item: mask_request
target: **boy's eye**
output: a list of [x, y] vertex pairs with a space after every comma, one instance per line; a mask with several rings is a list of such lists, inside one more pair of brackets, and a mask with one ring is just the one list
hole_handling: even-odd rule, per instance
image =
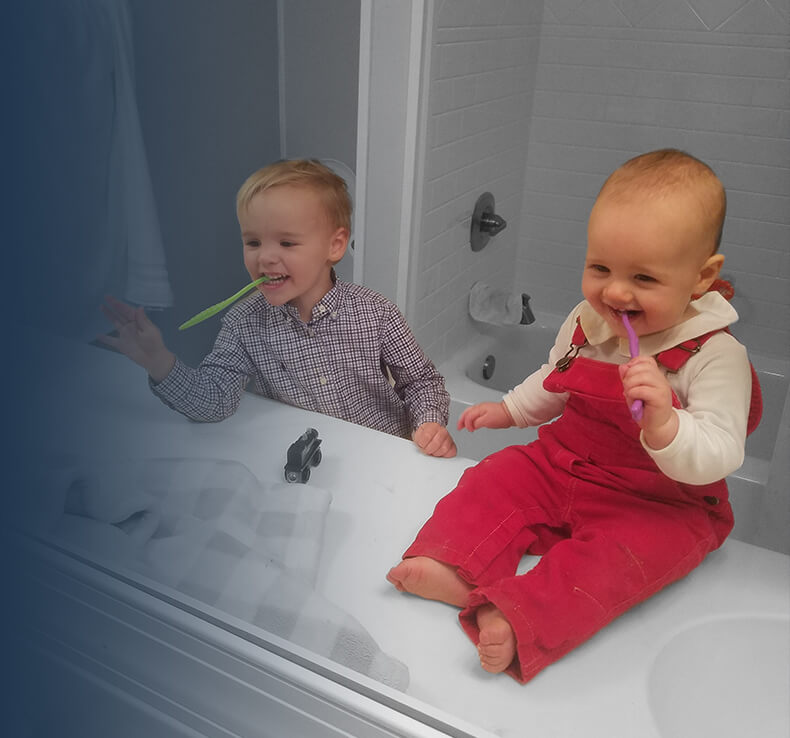
[[281, 240], [279, 244], [283, 247], [290, 247], [295, 245], [295, 242], [286, 240]]
[[655, 282], [656, 280], [652, 277], [648, 275], [642, 274], [638, 274], [634, 276], [637, 281], [648, 282]]
[[250, 240], [245, 241], [245, 246], [252, 248], [255, 248], [261, 245], [259, 241], [254, 239], [250, 239]]
[[591, 270], [602, 273], [608, 273], [609, 269], [605, 266], [600, 264], [590, 264], [589, 267]]

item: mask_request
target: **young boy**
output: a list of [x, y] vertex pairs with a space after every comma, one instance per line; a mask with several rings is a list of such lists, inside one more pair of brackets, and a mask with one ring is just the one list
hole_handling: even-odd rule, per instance
[[[538, 425], [560, 416], [540, 429], [537, 442], [506, 448], [467, 470], [454, 490], [442, 500], [387, 578], [397, 589], [458, 606], [463, 629], [477, 645], [480, 663], [487, 672], [506, 672], [523, 683], [596, 632], [618, 615], [689, 572], [725, 540], [734, 523], [723, 479], [742, 464], [751, 393], [751, 370], [745, 349], [724, 329], [738, 317], [719, 292], [707, 292], [719, 273], [724, 257], [717, 253], [726, 207], [724, 188], [708, 166], [682, 151], [662, 150], [636, 157], [617, 169], [603, 185], [590, 215], [582, 291], [586, 299], [573, 310], [561, 328], [547, 363], [497, 403], [483, 403], [466, 409], [457, 425], [468, 430]], [[640, 356], [630, 359], [624, 312], [640, 338]], [[520, 576], [515, 572], [523, 553], [544, 554], [536, 566]], [[628, 410], [637, 399], [643, 403], [642, 419], [634, 420]]]
[[253, 296], [227, 311], [213, 349], [196, 370], [185, 365], [165, 346], [160, 333], [141, 308], [135, 309], [109, 297], [102, 309], [120, 335], [102, 337], [100, 341], [120, 351], [147, 370], [152, 390], [167, 404], [195, 421], [220, 421], [235, 412], [247, 381], [252, 380], [258, 394], [413, 440], [425, 454], [444, 457], [455, 456], [456, 447], [447, 429], [449, 398], [442, 377], [421, 350], [397, 307], [384, 297], [364, 287], [336, 280], [333, 267], [344, 255], [350, 232], [351, 204], [344, 180], [316, 161], [279, 161], [252, 174], [237, 192], [237, 211], [243, 243], [244, 263], [252, 280], [268, 276]]

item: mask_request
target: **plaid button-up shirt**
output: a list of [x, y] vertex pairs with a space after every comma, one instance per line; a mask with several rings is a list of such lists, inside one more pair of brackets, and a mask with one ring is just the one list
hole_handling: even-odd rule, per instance
[[[291, 305], [271, 306], [259, 292], [228, 310], [213, 348], [196, 370], [178, 360], [166, 378], [158, 384], [151, 383], [152, 391], [168, 405], [195, 421], [219, 421], [231, 415], [237, 408], [244, 388], [251, 379], [255, 391], [263, 396], [407, 438], [420, 424], [431, 421], [447, 425], [449, 400], [443, 378], [422, 351], [397, 306], [384, 297], [363, 286], [338, 281], [314, 308], [310, 320], [305, 324]], [[385, 376], [388, 368], [395, 384]]]

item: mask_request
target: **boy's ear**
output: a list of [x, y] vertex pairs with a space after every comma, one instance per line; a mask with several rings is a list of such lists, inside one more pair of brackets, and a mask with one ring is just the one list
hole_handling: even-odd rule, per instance
[[332, 236], [330, 243], [329, 259], [334, 263], [339, 262], [345, 253], [350, 235], [348, 229], [341, 227], [339, 227]]
[[724, 255], [720, 254], [714, 254], [708, 258], [702, 266], [699, 273], [698, 280], [694, 290], [694, 294], [701, 295], [705, 293], [719, 276], [724, 260]]

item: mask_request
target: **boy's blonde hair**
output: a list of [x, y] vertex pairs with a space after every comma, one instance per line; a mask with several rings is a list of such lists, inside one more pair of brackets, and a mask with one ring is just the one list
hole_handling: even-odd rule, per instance
[[700, 208], [701, 220], [713, 235], [714, 253], [719, 249], [726, 212], [726, 195], [723, 185], [711, 167], [695, 157], [681, 150], [668, 148], [646, 153], [628, 160], [610, 175], [599, 191], [598, 198], [610, 198], [616, 201], [628, 201], [635, 195], [647, 195], [659, 197], [685, 190], [694, 200]]
[[246, 210], [254, 196], [271, 188], [288, 185], [296, 187], [307, 187], [319, 195], [331, 224], [335, 228], [346, 228], [350, 233], [352, 205], [345, 181], [326, 166], [313, 159], [305, 160], [283, 160], [275, 162], [258, 170], [248, 177], [239, 190], [236, 197], [237, 214]]

